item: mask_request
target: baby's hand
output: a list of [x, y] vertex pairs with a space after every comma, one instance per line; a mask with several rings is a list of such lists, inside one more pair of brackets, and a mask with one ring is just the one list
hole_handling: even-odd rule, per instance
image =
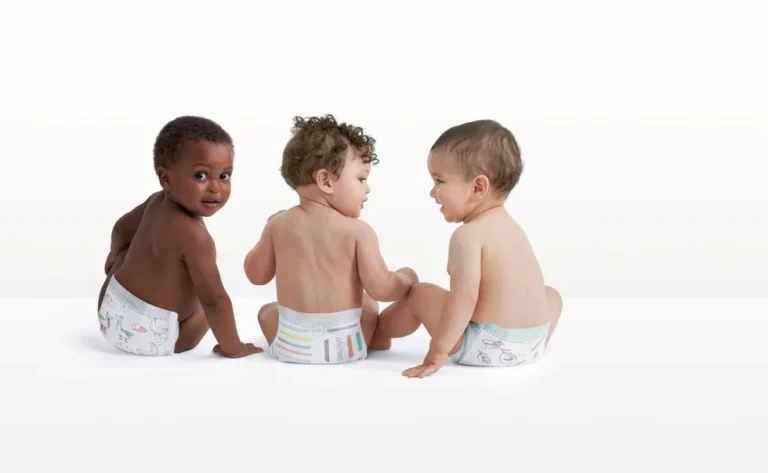
[[225, 353], [218, 344], [214, 347], [213, 351], [216, 353], [228, 358], [240, 358], [264, 352], [262, 348], [257, 347], [250, 343], [241, 343], [239, 347], [235, 352], [229, 353]]
[[410, 280], [410, 285], [412, 286], [418, 284], [419, 280], [418, 276], [414, 270], [408, 267], [404, 267], [395, 271], [405, 276]]
[[438, 371], [446, 362], [449, 355], [446, 353], [438, 353], [434, 352], [430, 349], [424, 360], [424, 362], [419, 366], [408, 369], [403, 372], [403, 376], [411, 378], [416, 378], [414, 377], [422, 378]]
[[118, 258], [118, 255], [114, 254], [115, 253], [110, 252], [107, 257], [104, 270], [106, 275], [110, 275], [109, 274], [111, 270]]

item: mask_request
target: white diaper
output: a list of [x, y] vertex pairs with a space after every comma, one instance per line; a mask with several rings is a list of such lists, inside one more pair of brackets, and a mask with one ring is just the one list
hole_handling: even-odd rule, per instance
[[98, 315], [102, 334], [108, 343], [127, 352], [140, 355], [172, 355], [179, 335], [178, 313], [156, 307], [140, 300], [120, 285], [113, 275], [107, 287]]
[[520, 329], [506, 329], [491, 323], [479, 325], [471, 321], [464, 333], [464, 340], [460, 351], [450, 357], [460, 365], [495, 367], [506, 366], [515, 366], [533, 362], [543, 355], [550, 324], [549, 321], [539, 327]]
[[318, 364], [338, 364], [361, 360], [367, 356], [367, 347], [362, 333], [361, 322], [362, 308], [333, 313], [301, 313], [282, 306], [278, 306], [279, 320], [278, 333], [268, 351], [271, 356], [279, 361], [293, 363]]

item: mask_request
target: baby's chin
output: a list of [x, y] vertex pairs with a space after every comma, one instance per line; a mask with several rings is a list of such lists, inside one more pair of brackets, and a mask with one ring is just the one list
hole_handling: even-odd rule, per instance
[[333, 207], [335, 210], [344, 216], [349, 218], [353, 218], [356, 219], [360, 217], [361, 213], [361, 209], [344, 209], [336, 207]]
[[443, 215], [444, 219], [447, 223], [459, 223], [463, 222], [463, 218], [459, 218], [453, 214], [451, 213], [446, 213], [445, 211], [441, 211], [442, 215]]

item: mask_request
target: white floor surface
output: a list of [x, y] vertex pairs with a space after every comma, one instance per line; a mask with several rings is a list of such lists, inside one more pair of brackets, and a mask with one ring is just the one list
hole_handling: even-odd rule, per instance
[[[263, 354], [240, 360], [223, 359], [210, 352], [215, 342], [210, 333], [196, 350], [182, 355], [156, 358], [127, 355], [112, 349], [100, 336], [94, 300], [0, 300], [0, 380], [0, 472], [54, 471], [95, 472], [357, 471], [493, 472], [546, 471], [635, 472], [768, 471], [765, 449], [768, 438], [768, 300], [610, 300], [566, 299], [564, 313], [545, 357], [534, 366], [493, 369], [460, 367], [450, 363], [430, 379], [414, 380], [401, 377], [401, 371], [420, 362], [429, 343], [425, 331], [395, 342], [390, 352], [372, 352], [365, 361], [341, 366], [299, 366], [278, 363]], [[263, 300], [235, 300], [240, 336], [265, 347], [254, 315]]]

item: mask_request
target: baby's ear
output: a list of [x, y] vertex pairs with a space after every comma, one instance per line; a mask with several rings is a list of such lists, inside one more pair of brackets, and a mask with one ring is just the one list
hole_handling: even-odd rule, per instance
[[475, 177], [473, 181], [473, 192], [477, 197], [483, 198], [489, 191], [490, 187], [490, 183], [489, 178], [485, 175], [482, 174]]
[[157, 170], [158, 179], [163, 190], [167, 192], [170, 191], [170, 184], [171, 178], [170, 174], [166, 168], [160, 166]]
[[319, 188], [325, 193], [330, 194], [333, 192], [332, 185], [332, 177], [330, 173], [325, 169], [319, 169], [315, 174], [315, 181]]

